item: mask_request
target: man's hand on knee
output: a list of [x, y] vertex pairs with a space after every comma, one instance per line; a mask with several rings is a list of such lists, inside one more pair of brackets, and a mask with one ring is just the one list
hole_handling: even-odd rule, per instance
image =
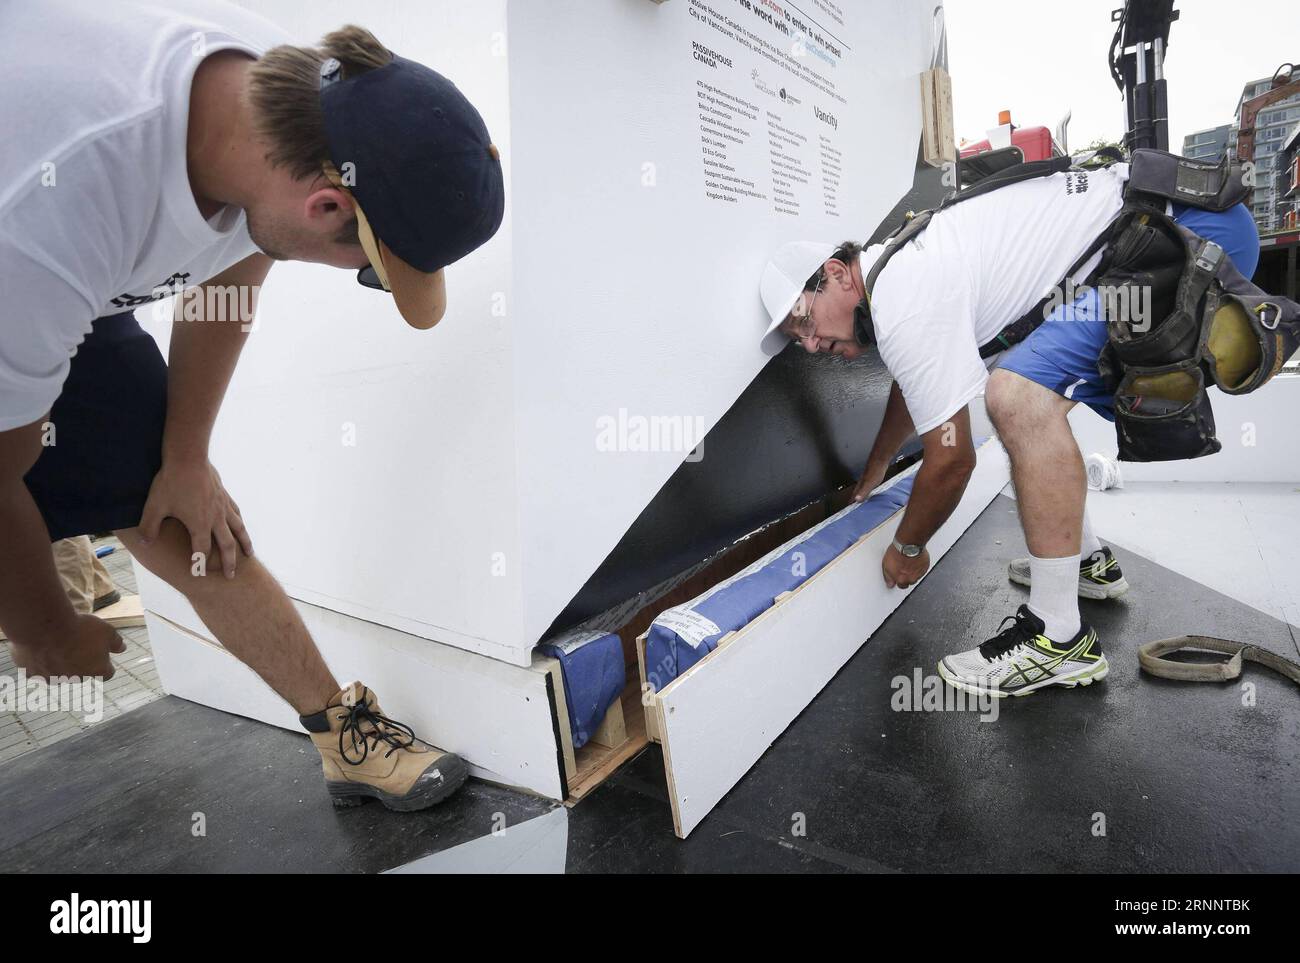
[[234, 577], [241, 548], [245, 555], [252, 556], [252, 544], [237, 505], [225, 490], [215, 469], [205, 459], [200, 461], [164, 464], [155, 478], [149, 493], [138, 531], [146, 547], [158, 538], [164, 518], [175, 518], [189, 531], [191, 553], [201, 559], [205, 569], [215, 540], [222, 570], [228, 579]]

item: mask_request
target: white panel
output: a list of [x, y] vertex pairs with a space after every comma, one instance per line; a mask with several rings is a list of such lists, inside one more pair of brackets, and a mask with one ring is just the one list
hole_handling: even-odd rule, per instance
[[[670, 417], [708, 430], [766, 363], [756, 344], [764, 326], [757, 285], [764, 263], [778, 243], [794, 239], [863, 240], [911, 184], [919, 139], [919, 72], [930, 65], [932, 4], [894, 0], [814, 0], [796, 5], [718, 0], [656, 4], [645, 0], [514, 2], [509, 6], [514, 194], [514, 318], [526, 635], [539, 635], [610, 551], [684, 457], [685, 451], [607, 451], [598, 444], [600, 419]], [[707, 197], [702, 124], [701, 83], [753, 104], [754, 120], [729, 109], [743, 145], [725, 139], [718, 158], [767, 198], [742, 197], [732, 203]], [[768, 118], [807, 141], [781, 148], [808, 171], [808, 184], [795, 184], [799, 214], [776, 211]], [[841, 51], [828, 62], [812, 50], [792, 58], [795, 16]], [[833, 214], [825, 208], [820, 135], [828, 138], [842, 168]], [[711, 66], [696, 58], [695, 42], [731, 61]], [[816, 117], [814, 108], [835, 118], [835, 128]], [[776, 17], [769, 25], [755, 11]]]
[[[508, 318], [492, 314], [493, 296], [509, 294], [511, 211], [508, 203], [503, 227], [493, 240], [448, 270], [449, 310], [434, 331], [414, 331], [401, 320], [388, 296], [361, 288], [350, 272], [290, 261], [274, 266], [262, 294], [258, 318], [216, 427], [212, 458], [245, 515], [258, 552], [296, 598], [527, 666], [532, 640], [522, 641], [510, 329]], [[454, 0], [364, 6], [333, 0], [305, 4], [291, 0], [249, 0], [248, 4], [306, 45], [346, 23], [360, 22], [401, 55], [423, 62], [448, 75], [479, 109], [502, 152], [509, 191], [511, 162], [506, 57], [498, 55], [505, 31], [505, 1], [465, 3]], [[166, 348], [166, 322], [149, 309], [139, 314]], [[504, 565], [505, 576], [492, 575], [495, 552]]]
[[433, 874], [448, 875], [471, 874], [562, 874], [566, 869], [568, 836], [568, 808], [558, 807], [548, 813], [443, 851], [429, 855], [388, 871], [394, 874]]
[[[259, 553], [296, 599], [526, 666], [531, 646], [586, 581], [687, 453], [680, 443], [669, 451], [598, 450], [598, 418], [674, 416], [696, 438], [715, 423], [761, 369], [758, 277], [773, 247], [797, 236], [863, 239], [910, 184], [920, 134], [918, 72], [930, 62], [932, 4], [914, 0], [816, 0], [794, 7], [723, 0], [654, 4], [648, 0], [465, 2], [454, 0], [365, 6], [334, 0], [247, 0], [307, 44], [346, 22], [360, 21], [399, 53], [446, 72], [480, 109], [502, 151], [507, 183], [506, 221], [496, 239], [448, 270], [450, 309], [430, 333], [407, 329], [387, 298], [326, 267], [287, 263], [275, 266], [262, 296], [260, 317], [217, 424], [212, 457], [244, 513]], [[725, 160], [761, 194], [731, 203], [707, 197], [698, 81], [741, 97], [756, 108], [740, 144], [724, 144]], [[792, 183], [800, 214], [776, 210], [768, 115], [796, 139], [781, 149], [808, 172], [807, 183]], [[793, 58], [787, 15], [800, 17], [829, 44]], [[823, 146], [838, 153], [839, 186], [823, 183]], [[693, 56], [695, 40], [733, 63], [710, 66]], [[711, 26], [711, 9], [734, 26]], [[765, 24], [752, 10], [778, 13]]]
[[[412, 727], [419, 736], [468, 760], [473, 775], [527, 789], [556, 800], [563, 798], [555, 736], [544, 671], [521, 668], [449, 646], [434, 643], [330, 611], [300, 604], [302, 613], [332, 671], [343, 685], [357, 679], [376, 691], [386, 712]], [[302, 733], [296, 712], [247, 667], [215, 643], [150, 611], [145, 616], [162, 685], [169, 694]]]
[[[880, 561], [902, 517], [902, 508], [880, 526], [660, 692], [655, 709], [659, 717], [676, 832], [684, 839], [748, 770], [910, 592], [886, 588], [880, 574]], [[1008, 462], [1000, 445], [993, 439], [980, 447], [977, 468], [956, 511], [927, 545], [935, 564], [1008, 482]]]

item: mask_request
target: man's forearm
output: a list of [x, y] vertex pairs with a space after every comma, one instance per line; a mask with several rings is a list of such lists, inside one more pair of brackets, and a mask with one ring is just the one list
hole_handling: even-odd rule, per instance
[[62, 588], [51, 553], [49, 534], [33, 499], [25, 484], [19, 479], [0, 482], [0, 531], [5, 532], [4, 549], [0, 554], [0, 625], [11, 639], [31, 645], [41, 644], [76, 615]]
[[962, 498], [970, 477], [970, 470], [965, 463], [952, 463], [938, 460], [924, 459], [914, 481], [905, 512], [896, 534], [898, 541], [904, 544], [926, 544], [950, 516]]
[[[247, 258], [192, 290], [178, 303], [170, 342], [168, 382], [168, 403], [163, 442], [163, 460], [206, 459], [213, 426], [251, 326], [258, 290], [270, 267], [270, 259], [260, 254]], [[210, 314], [209, 304], [221, 309]]]
[[184, 320], [177, 316], [173, 323], [168, 364], [168, 402], [163, 441], [164, 461], [176, 458], [206, 458], [212, 430], [225, 393], [247, 336], [238, 321], [200, 319]]
[[898, 383], [892, 382], [883, 419], [867, 461], [867, 473], [882, 475], [904, 443], [914, 434], [914, 426]]

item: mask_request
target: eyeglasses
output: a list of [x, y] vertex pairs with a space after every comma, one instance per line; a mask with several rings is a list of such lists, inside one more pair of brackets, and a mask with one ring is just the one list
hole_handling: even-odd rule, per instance
[[360, 285], [374, 290], [383, 291], [387, 290], [379, 279], [378, 275], [373, 266], [368, 265], [358, 270], [357, 280]]
[[787, 331], [794, 339], [805, 341], [813, 337], [816, 331], [816, 324], [812, 316], [812, 309], [823, 282], [823, 277], [817, 284], [813, 291], [812, 296], [808, 301], [806, 311], [801, 314], [797, 314], [795, 309], [791, 310]]
[[[356, 210], [358, 233], [358, 240], [371, 262], [358, 270], [357, 281], [360, 285], [374, 290], [385, 291], [389, 290], [373, 264], [378, 252], [373, 252], [367, 248], [366, 241], [360, 236], [364, 217], [358, 204]], [[322, 165], [322, 172], [331, 185], [342, 191], [351, 193], [331, 163], [327, 162]], [[329, 62], [322, 66], [322, 83], [324, 84], [324, 71]]]

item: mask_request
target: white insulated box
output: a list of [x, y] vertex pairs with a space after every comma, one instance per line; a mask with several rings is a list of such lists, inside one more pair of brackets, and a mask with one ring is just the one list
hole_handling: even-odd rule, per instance
[[[216, 427], [211, 458], [240, 506], [259, 555], [298, 601], [330, 625], [332, 650], [346, 645], [348, 618], [362, 641], [384, 627], [407, 653], [412, 639], [438, 643], [429, 652], [467, 651], [534, 672], [533, 647], [678, 466], [765, 365], [758, 280], [772, 249], [790, 239], [863, 240], [912, 184], [921, 130], [920, 76], [934, 61], [936, 4], [913, 0], [536, 0], [439, 0], [359, 6], [337, 0], [251, 0], [246, 5], [308, 45], [344, 23], [359, 22], [396, 52], [449, 76], [479, 109], [502, 156], [507, 192], [504, 224], [491, 241], [447, 270], [449, 310], [435, 330], [406, 327], [387, 296], [358, 286], [349, 273], [311, 264], [277, 263], [262, 290], [258, 317]], [[153, 618], [207, 637], [183, 598], [151, 579], [141, 581]], [[220, 673], [188, 675], [180, 695], [265, 718], [215, 695]], [[146, 309], [139, 313], [166, 350], [168, 320]]]
[[218, 421], [211, 458], [243, 510], [259, 554], [297, 599], [521, 665], [529, 665], [531, 648], [697, 441], [727, 409], [767, 361], [757, 346], [764, 322], [756, 284], [771, 249], [785, 240], [863, 238], [911, 184], [920, 129], [919, 76], [931, 60], [931, 3], [806, 0], [795, 7], [756, 0], [533, 0], [356, 4], [274, 0], [247, 4], [309, 45], [341, 24], [358, 21], [395, 51], [446, 73], [479, 108], [503, 157], [507, 189], [505, 222], [491, 242], [448, 269], [449, 312], [431, 332], [407, 328], [386, 296], [362, 288], [345, 272], [310, 264], [278, 263], [262, 291], [258, 320]]

